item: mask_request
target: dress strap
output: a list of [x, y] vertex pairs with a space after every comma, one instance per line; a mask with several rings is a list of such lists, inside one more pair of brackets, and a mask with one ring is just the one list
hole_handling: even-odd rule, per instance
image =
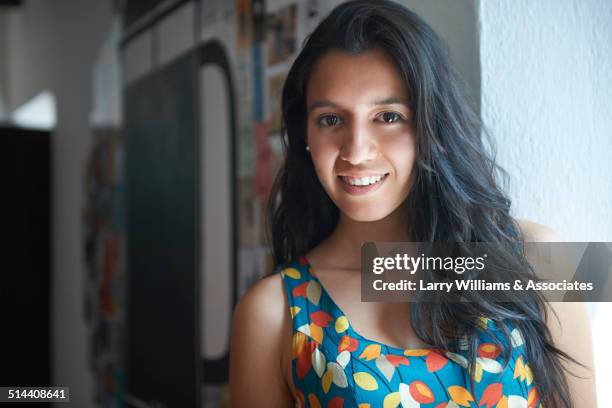
[[289, 311], [292, 318], [293, 330], [308, 333], [310, 324], [311, 323], [308, 310], [304, 310], [304, 303], [297, 298], [314, 298], [320, 295], [320, 290], [317, 291], [317, 284], [313, 280], [308, 270], [308, 264], [302, 256], [297, 260], [287, 262], [278, 269], [282, 279], [289, 306]]
[[301, 332], [318, 344], [336, 348], [339, 334], [334, 329], [336, 320], [341, 312], [328, 297], [324, 289], [312, 271], [306, 257], [301, 257], [297, 260], [290, 262], [279, 268], [288, 301], [294, 332]]

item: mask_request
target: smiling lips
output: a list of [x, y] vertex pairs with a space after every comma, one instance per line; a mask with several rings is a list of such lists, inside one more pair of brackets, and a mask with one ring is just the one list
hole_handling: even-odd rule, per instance
[[386, 174], [371, 175], [359, 177], [351, 177], [342, 175], [338, 177], [344, 190], [351, 195], [363, 195], [378, 189], [385, 181], [389, 173], [384, 173]]

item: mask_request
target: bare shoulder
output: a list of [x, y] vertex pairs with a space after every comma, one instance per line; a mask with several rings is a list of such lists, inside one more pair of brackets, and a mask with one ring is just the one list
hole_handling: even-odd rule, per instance
[[272, 324], [280, 322], [284, 314], [284, 310], [283, 306], [286, 306], [286, 298], [283, 291], [283, 285], [281, 275], [276, 273], [261, 279], [248, 289], [241, 297], [234, 311], [234, 322], [247, 323], [253, 320], [263, 320], [268, 321]]
[[[549, 314], [548, 318], [550, 330], [558, 337], [563, 336], [568, 327], [572, 327], [581, 322], [588, 321], [588, 317], [587, 310], [584, 303], [570, 302], [547, 302]], [[541, 224], [528, 220], [520, 219], [515, 220], [519, 227], [522, 235], [526, 242], [557, 242], [561, 241], [560, 236], [553, 230]], [[558, 316], [559, 320], [555, 319], [555, 314]]]
[[523, 219], [517, 219], [515, 220], [519, 227], [521, 234], [526, 242], [558, 242], [562, 240], [558, 233], [551, 229], [543, 225], [529, 220]]
[[[260, 280], [245, 292], [234, 309], [230, 347], [230, 398], [232, 406], [240, 407], [245, 406], [284, 406], [291, 405], [291, 395], [282, 370], [282, 357], [285, 339], [288, 331], [288, 307], [280, 274], [276, 273]], [[268, 391], [261, 394], [262, 388]]]

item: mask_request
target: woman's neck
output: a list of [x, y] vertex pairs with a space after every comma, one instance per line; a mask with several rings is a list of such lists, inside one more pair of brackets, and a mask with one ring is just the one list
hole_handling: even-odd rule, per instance
[[361, 247], [366, 242], [388, 242], [409, 241], [407, 213], [403, 205], [386, 217], [378, 221], [366, 222], [362, 222], [353, 220], [341, 213], [339, 221], [336, 227], [327, 240], [326, 245], [328, 249], [333, 255], [333, 259], [338, 262], [338, 266], [342, 265], [344, 269], [359, 269], [361, 257]]

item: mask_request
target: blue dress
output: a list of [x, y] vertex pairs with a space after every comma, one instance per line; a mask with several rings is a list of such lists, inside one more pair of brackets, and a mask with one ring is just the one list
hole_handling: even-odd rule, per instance
[[363, 337], [353, 329], [350, 322], [326, 291], [305, 257], [279, 266], [277, 272], [281, 274], [293, 322], [292, 373], [295, 390], [295, 407], [321, 407], [396, 408], [457, 408], [461, 407], [512, 408], [541, 408], [532, 373], [526, 360], [522, 335], [510, 325], [512, 354], [508, 365], [504, 368], [499, 348], [494, 342], [494, 336], [503, 342], [500, 329], [489, 319], [481, 318], [479, 323], [483, 329], [477, 351], [474, 393], [470, 393], [466, 339], [456, 339], [458, 353], [437, 349], [406, 349], [389, 346]]

